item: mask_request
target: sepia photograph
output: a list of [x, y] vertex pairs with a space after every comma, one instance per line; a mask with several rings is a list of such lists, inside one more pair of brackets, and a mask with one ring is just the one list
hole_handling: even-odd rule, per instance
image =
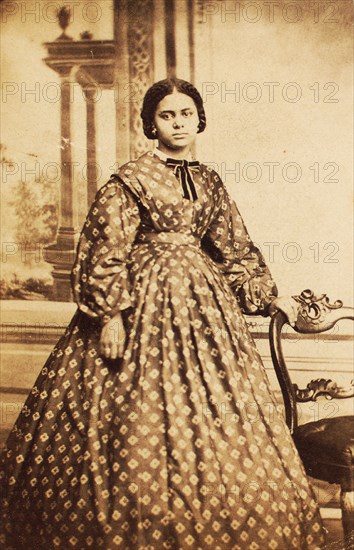
[[354, 342], [353, 105], [353, 0], [0, 0], [1, 125], [0, 422], [0, 547], [9, 550], [348, 550], [354, 547]]

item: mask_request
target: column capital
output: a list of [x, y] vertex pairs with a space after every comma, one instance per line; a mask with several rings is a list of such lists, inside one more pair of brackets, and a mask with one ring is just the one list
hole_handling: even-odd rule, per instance
[[68, 78], [71, 76], [70, 72], [74, 67], [76, 71], [85, 70], [86, 74], [95, 82], [105, 89], [113, 89], [114, 85], [114, 68], [116, 52], [115, 43], [111, 40], [83, 40], [79, 41], [59, 41], [43, 43], [47, 49], [48, 55], [43, 61], [63, 78]]

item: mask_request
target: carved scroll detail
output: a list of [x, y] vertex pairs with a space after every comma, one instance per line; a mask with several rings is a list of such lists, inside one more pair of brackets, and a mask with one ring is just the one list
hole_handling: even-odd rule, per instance
[[323, 396], [330, 400], [334, 398], [346, 398], [354, 396], [354, 379], [347, 388], [338, 386], [336, 382], [329, 379], [318, 378], [308, 383], [305, 389], [301, 389], [295, 384], [293, 385], [295, 392], [297, 402], [303, 402], [316, 401], [317, 397]]
[[300, 304], [298, 316], [295, 326], [295, 330], [302, 333], [313, 333], [326, 331], [333, 327], [339, 319], [354, 319], [354, 312], [353, 308], [343, 307], [343, 302], [338, 300], [331, 304], [326, 294], [316, 297], [313, 291], [308, 289], [301, 292], [301, 294], [292, 297]]

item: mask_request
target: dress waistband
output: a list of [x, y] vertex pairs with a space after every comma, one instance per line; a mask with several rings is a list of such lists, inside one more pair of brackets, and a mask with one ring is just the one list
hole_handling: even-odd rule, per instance
[[192, 245], [196, 246], [200, 248], [201, 244], [200, 238], [190, 233], [184, 233], [180, 232], [168, 231], [155, 232], [142, 232], [138, 234], [135, 240], [135, 243], [143, 244], [144, 243], [162, 244], [185, 245]]

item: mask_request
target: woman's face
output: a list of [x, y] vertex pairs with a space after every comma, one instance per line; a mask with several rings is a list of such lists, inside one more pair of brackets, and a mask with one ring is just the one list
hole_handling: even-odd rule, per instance
[[199, 118], [196, 106], [192, 98], [187, 95], [174, 90], [173, 93], [166, 96], [161, 100], [157, 106], [154, 118], [154, 124], [156, 128], [159, 142], [164, 145], [167, 149], [180, 150], [184, 150], [189, 149], [194, 142], [198, 131]]

